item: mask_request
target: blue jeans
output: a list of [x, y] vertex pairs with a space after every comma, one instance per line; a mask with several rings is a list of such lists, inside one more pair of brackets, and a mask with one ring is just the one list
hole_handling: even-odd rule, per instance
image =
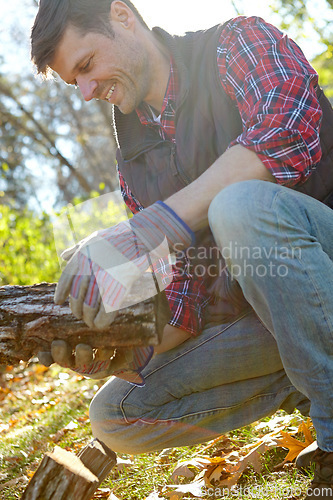
[[291, 413], [296, 406], [306, 415], [309, 411], [315, 425], [319, 447], [327, 451], [333, 451], [333, 402], [332, 393], [333, 371], [333, 298], [331, 292], [333, 280], [333, 212], [315, 200], [286, 188], [263, 181], [246, 181], [229, 186], [219, 193], [210, 205], [209, 220], [217, 244], [224, 253], [230, 272], [240, 284], [247, 299], [256, 313], [249, 313], [228, 324], [206, 328], [202, 334], [165, 353], [155, 356], [143, 372], [146, 380], [145, 388], [130, 386], [124, 381], [112, 378], [101, 388], [92, 401], [90, 415], [93, 434], [116, 452], [139, 453], [175, 446], [190, 445], [205, 441], [266, 416], [281, 408]]

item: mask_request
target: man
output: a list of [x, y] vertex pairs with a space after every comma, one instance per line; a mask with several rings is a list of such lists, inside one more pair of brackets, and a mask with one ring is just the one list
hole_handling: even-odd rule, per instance
[[[74, 356], [64, 343], [54, 343], [47, 359], [95, 377], [117, 374], [95, 395], [90, 412], [93, 433], [117, 452], [137, 453], [202, 442], [283, 408], [291, 412], [296, 407], [312, 418], [317, 433], [316, 472], [307, 499], [332, 497], [333, 475], [333, 324], [333, 299], [330, 287], [333, 279], [333, 212], [327, 205], [333, 192], [331, 108], [318, 86], [317, 75], [295, 42], [261, 19], [240, 17], [206, 31], [175, 38], [158, 28], [151, 31], [129, 0], [41, 0], [32, 33], [32, 58], [39, 72], [46, 75], [51, 68], [67, 83], [78, 86], [85, 100], [104, 99], [114, 106], [114, 119], [119, 147], [117, 157], [123, 197], [135, 215], [130, 222], [98, 232], [64, 255], [69, 262], [59, 281], [55, 299], [60, 304], [69, 295], [73, 313], [95, 329], [110, 324], [132, 285], [151, 264], [161, 280], [169, 280], [166, 292], [172, 314], [154, 358], [150, 348], [128, 351], [111, 360], [104, 352], [94, 357], [90, 346], [78, 346]], [[156, 250], [165, 239], [179, 260], [172, 271], [162, 264], [165, 255]], [[129, 386], [122, 378], [137, 384]]]

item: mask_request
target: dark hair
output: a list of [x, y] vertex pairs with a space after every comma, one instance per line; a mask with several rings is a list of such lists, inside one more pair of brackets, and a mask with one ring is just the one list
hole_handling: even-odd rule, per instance
[[[31, 33], [31, 58], [36, 67], [38, 72], [46, 76], [50, 70], [49, 66], [54, 57], [56, 49], [63, 36], [68, 25], [74, 26], [83, 34], [90, 32], [94, 32], [101, 33], [112, 38], [114, 35], [109, 20], [110, 7], [113, 0], [40, 0], [39, 7]], [[122, 0], [132, 11], [144, 27], [149, 29], [142, 17], [130, 0]]]

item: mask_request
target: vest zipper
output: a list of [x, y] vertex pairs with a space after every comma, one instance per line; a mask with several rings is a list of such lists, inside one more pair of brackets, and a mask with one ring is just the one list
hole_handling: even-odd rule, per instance
[[176, 157], [176, 144], [172, 143], [171, 150], [171, 159], [170, 164], [172, 173], [174, 176], [178, 175], [182, 181], [185, 186], [189, 185], [192, 181], [190, 180], [182, 169], [179, 164], [177, 166]]

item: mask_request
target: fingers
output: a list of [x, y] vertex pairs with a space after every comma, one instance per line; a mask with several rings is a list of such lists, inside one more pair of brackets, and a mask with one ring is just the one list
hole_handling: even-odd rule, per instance
[[113, 358], [115, 353], [115, 348], [100, 348], [96, 350], [95, 357], [95, 361], [104, 361]]
[[[85, 374], [85, 372], [90, 373], [90, 369], [96, 362], [109, 361], [114, 357], [115, 348], [100, 348], [95, 351], [90, 345], [81, 343], [76, 345], [74, 356], [70, 346], [65, 340], [54, 340], [51, 345], [51, 351], [41, 351], [37, 354], [40, 363], [47, 367], [54, 363], [56, 363], [63, 367], [70, 368], [79, 373]], [[109, 376], [112, 373], [109, 369], [105, 372], [105, 367], [103, 372], [96, 372], [97, 378]], [[124, 364], [124, 361], [120, 362], [117, 362], [117, 368]]]
[[55, 362], [54, 361], [52, 355], [50, 351], [39, 351], [37, 355], [39, 362], [43, 365], [47, 367], [48, 367]]
[[80, 279], [78, 296], [74, 298], [71, 294], [69, 300], [70, 307], [72, 312], [76, 318], [81, 319], [83, 318], [83, 305], [89, 286], [91, 277], [89, 276], [82, 276]]
[[94, 307], [88, 306], [88, 305], [84, 303], [83, 305], [82, 314], [82, 318], [85, 323], [92, 329], [96, 328], [95, 327], [94, 321], [98, 311], [99, 307], [99, 303]]
[[125, 348], [116, 348], [116, 353], [111, 362], [112, 371], [115, 372], [119, 370], [125, 369], [129, 369], [129, 365], [133, 360], [133, 349]]
[[98, 329], [103, 329], [108, 327], [114, 320], [117, 315], [117, 311], [115, 311], [107, 313], [104, 306], [103, 302], [101, 301], [96, 315], [94, 319], [94, 327]]
[[72, 257], [76, 251], [79, 247], [79, 242], [71, 247], [64, 250], [60, 255], [62, 259], [68, 262]]
[[79, 269], [78, 260], [75, 254], [66, 266], [61, 275], [56, 287], [54, 298], [54, 302], [59, 305], [64, 303], [70, 292], [71, 288], [73, 279], [74, 279], [75, 275], [79, 274]]
[[63, 340], [54, 340], [51, 345], [51, 353], [53, 360], [61, 366], [66, 367], [72, 368], [75, 364], [75, 360], [72, 354], [72, 350], [69, 344]]
[[94, 355], [93, 350], [91, 346], [87, 344], [77, 344], [75, 350], [75, 366], [78, 367], [82, 367], [91, 365], [94, 361]]

